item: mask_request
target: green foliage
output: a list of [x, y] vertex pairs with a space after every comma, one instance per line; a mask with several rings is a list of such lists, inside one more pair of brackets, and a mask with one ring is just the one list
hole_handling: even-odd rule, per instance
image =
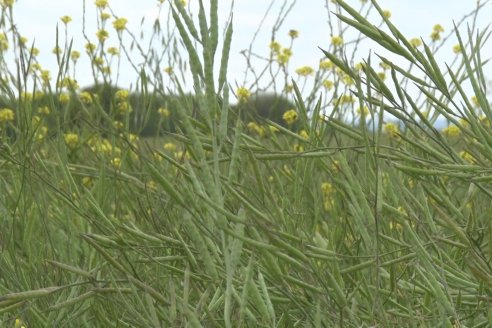
[[[77, 92], [61, 91], [4, 98], [2, 106], [16, 111], [14, 119], [6, 110], [1, 117], [0, 178], [0, 326], [12, 327], [179, 327], [183, 326], [256, 327], [428, 327], [447, 326], [486, 327], [492, 324], [489, 300], [492, 296], [490, 200], [492, 195], [490, 168], [492, 159], [491, 114], [479, 51], [488, 34], [482, 32], [465, 42], [459, 31], [455, 33], [463, 50], [467, 41], [470, 51], [462, 54], [459, 69], [442, 72], [428, 45], [421, 52], [406, 40], [374, 1], [370, 7], [380, 13], [390, 35], [341, 0], [336, 0], [339, 20], [420, 68], [423, 73], [415, 73], [385, 58], [387, 81], [373, 69], [370, 57], [358, 72], [339, 55], [341, 41], [322, 52], [331, 60], [331, 72], [353, 80], [338, 84], [328, 99], [332, 113], [321, 100], [313, 101], [313, 92], [304, 97], [301, 86], [294, 82], [295, 105], [283, 97], [261, 93], [236, 106], [231, 106], [229, 86], [226, 79], [233, 21], [227, 21], [227, 36], [221, 46], [218, 36], [217, 0], [210, 1], [210, 18], [201, 1], [193, 18], [181, 1], [169, 2], [176, 31], [187, 52], [194, 93], [188, 95], [177, 81], [174, 95], [149, 90], [160, 83], [141, 73], [138, 92], [129, 93], [109, 84], [94, 85]], [[406, 88], [410, 82], [425, 96], [423, 105]], [[293, 107], [299, 118], [288, 126], [282, 116]], [[443, 117], [453, 124], [440, 132], [434, 127], [436, 120]], [[477, 106], [468, 96], [462, 81], [470, 81]], [[357, 108], [348, 96], [341, 104], [338, 88], [356, 98]], [[350, 112], [360, 120], [356, 126], [343, 118]], [[266, 119], [279, 131], [263, 132]], [[389, 114], [399, 119], [400, 125], [384, 121]], [[221, 62], [215, 62], [217, 47], [222, 47]], [[17, 136], [9, 139], [8, 128]], [[50, 136], [41, 134], [45, 126]]]

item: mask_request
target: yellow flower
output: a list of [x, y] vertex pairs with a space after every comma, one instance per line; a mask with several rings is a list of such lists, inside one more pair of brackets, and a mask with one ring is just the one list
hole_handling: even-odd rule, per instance
[[272, 52], [276, 53], [280, 52], [281, 46], [281, 44], [280, 43], [276, 41], [272, 41], [269, 46], [272, 51]]
[[323, 194], [323, 196], [330, 196], [334, 191], [333, 185], [331, 183], [327, 182], [323, 182], [321, 185], [321, 190]]
[[289, 48], [282, 48], [280, 52], [281, 53], [277, 53], [277, 62], [281, 65], [285, 65], [290, 59], [292, 55], [292, 50]]
[[384, 10], [383, 12], [383, 16], [387, 18], [387, 19], [391, 18], [391, 11], [387, 10]]
[[[39, 55], [40, 51], [38, 48], [33, 48], [35, 47], [31, 48], [31, 55], [35, 57]], [[3, 47], [1, 44], [1, 41], [0, 43], [0, 49], [4, 48]]]
[[[14, 328], [25, 328], [25, 324], [24, 323], [21, 319], [17, 318], [15, 321], [14, 326]], [[4, 0], [4, 3], [8, 1], [6, 0]], [[13, 0], [12, 0], [8, 2], [13, 2]], [[12, 5], [11, 3], [10, 6]]]
[[128, 21], [126, 18], [119, 18], [114, 21], [113, 22], [113, 26], [117, 32], [121, 32], [121, 31], [125, 30], [126, 26], [126, 25]]
[[48, 128], [45, 126], [40, 126], [36, 131], [35, 135], [35, 139], [38, 141], [39, 141], [43, 140], [46, 136], [48, 131]]
[[62, 51], [61, 47], [57, 46], [56, 46], [52, 49], [52, 53], [56, 55], [61, 55], [63, 51]]
[[95, 0], [95, 4], [97, 8], [103, 9], [108, 5], [108, 1], [106, 0]]
[[458, 44], [456, 45], [454, 45], [452, 49], [455, 54], [457, 54], [461, 53], [462, 50], [460, 45]]
[[68, 103], [70, 100], [70, 95], [65, 93], [61, 94], [60, 94], [58, 98], [59, 102], [63, 105], [69, 104]]
[[139, 137], [135, 134], [129, 133], [127, 136], [128, 140], [130, 143], [134, 143], [139, 140]]
[[247, 125], [248, 128], [250, 132], [253, 132], [257, 134], [258, 136], [263, 137], [265, 136], [265, 129], [262, 127], [258, 125], [254, 122], [249, 122]]
[[162, 107], [158, 109], [158, 114], [160, 114], [162, 118], [167, 118], [171, 115], [170, 111], [166, 108]]
[[342, 105], [351, 104], [355, 102], [355, 100], [353, 96], [349, 94], [343, 94], [340, 98], [336, 100], [335, 104], [338, 105]]
[[59, 19], [66, 25], [73, 20], [72, 19], [70, 16], [64, 15], [66, 16], [63, 16]]
[[305, 139], [309, 139], [309, 134], [305, 131], [307, 130], [302, 129], [304, 130], [302, 130], [299, 132], [299, 136], [300, 136]]
[[413, 38], [409, 40], [409, 43], [414, 47], [418, 47], [422, 45], [422, 40], [419, 38]]
[[70, 149], [74, 149], [78, 146], [79, 142], [79, 137], [77, 134], [73, 133], [67, 133], [65, 134], [64, 135], [64, 139], [65, 143]]
[[104, 59], [101, 57], [97, 57], [93, 58], [93, 61], [92, 61], [95, 66], [100, 67], [104, 64]]
[[303, 66], [298, 68], [294, 71], [299, 75], [301, 76], [305, 76], [312, 75], [314, 73], [314, 69], [312, 67], [308, 66]]
[[84, 187], [85, 186], [87, 188], [91, 188], [93, 185], [93, 179], [90, 177], [85, 176], [87, 177], [83, 177], [81, 181]]
[[238, 87], [236, 91], [236, 96], [240, 103], [241, 102], [246, 102], [249, 98], [251, 94], [249, 90], [245, 87]]
[[475, 159], [473, 155], [466, 151], [460, 151], [459, 156], [467, 162], [470, 163], [475, 163]]
[[106, 20], [110, 19], [111, 18], [111, 14], [104, 12], [102, 12], [101, 15], [101, 20], [105, 21]]
[[105, 42], [105, 40], [109, 37], [109, 33], [105, 30], [103, 29], [101, 29], [97, 31], [96, 34], [97, 37], [101, 43]]
[[399, 129], [397, 125], [393, 123], [389, 122], [391, 123], [386, 123], [383, 128], [384, 128], [385, 133], [392, 138], [398, 138], [399, 136]]
[[472, 104], [476, 107], [480, 107], [480, 105], [477, 97], [476, 96], [472, 96], [471, 99]]
[[3, 51], [8, 49], [9, 47], [9, 45], [7, 37], [5, 33], [4, 32], [0, 32], [0, 50]]
[[352, 85], [354, 84], [354, 80], [348, 75], [344, 74], [341, 80], [343, 84], [348, 85]]
[[[2, 0], [1, 3], [2, 7], [9, 7], [13, 6], [14, 2], [14, 0]], [[16, 323], [18, 319], [19, 320], [18, 318], [16, 321]]]
[[87, 105], [91, 105], [93, 103], [93, 99], [91, 93], [86, 91], [85, 91], [80, 94], [80, 99], [83, 104]]
[[435, 24], [437, 25], [434, 25], [433, 30], [434, 31], [439, 33], [444, 32], [444, 28], [439, 24]]
[[110, 160], [110, 164], [117, 170], [119, 170], [121, 166], [121, 158], [117, 157], [115, 157]]
[[47, 106], [41, 106], [43, 107], [38, 107], [38, 113], [42, 115], [49, 115], [51, 111], [49, 107]]
[[73, 62], [76, 62], [80, 57], [80, 53], [81, 52], [75, 50], [71, 51], [70, 57]]
[[113, 122], [113, 126], [116, 130], [120, 130], [124, 128], [124, 123], [120, 121], [115, 121]]
[[13, 110], [9, 108], [3, 108], [1, 109], [0, 110], [0, 123], [2, 123], [12, 121], [15, 119], [15, 114]]
[[130, 105], [128, 101], [122, 101], [117, 103], [117, 109], [119, 113], [123, 115], [129, 113], [131, 113], [133, 110]]
[[430, 36], [431, 40], [433, 41], [437, 41], [441, 39], [440, 33], [436, 31], [433, 31]]
[[324, 80], [322, 83], [323, 87], [324, 87], [328, 90], [329, 90], [333, 89], [334, 85], [334, 82], [330, 80]]
[[70, 89], [70, 90], [74, 90], [79, 88], [79, 86], [76, 80], [68, 77], [66, 77], [59, 81], [58, 86]]
[[459, 127], [455, 125], [450, 125], [442, 130], [442, 133], [447, 136], [450, 137], [455, 137], [460, 135], [461, 133], [461, 131]]
[[118, 48], [114, 47], [109, 47], [107, 51], [110, 55], [117, 56], [119, 55], [119, 51]]
[[330, 60], [326, 59], [321, 61], [320, 61], [319, 65], [319, 69], [322, 70], [331, 70], [333, 68], [333, 64]]
[[290, 109], [284, 113], [282, 117], [285, 122], [290, 125], [294, 123], [297, 119], [298, 118], [298, 114], [294, 109]]
[[87, 53], [93, 53], [95, 51], [96, 47], [96, 45], [90, 42], [88, 42], [87, 44], [86, 42], [85, 48]]
[[50, 80], [51, 80], [50, 71], [48, 70], [41, 70], [40, 75], [40, 77], [44, 85], [48, 85]]
[[270, 133], [275, 133], [279, 131], [280, 130], [276, 127], [272, 125], [270, 125], [268, 126]]
[[166, 142], [168, 143], [165, 143], [163, 147], [164, 149], [165, 150], [169, 152], [174, 152], [178, 149], [177, 148], [176, 144], [175, 144], [171, 142]]
[[357, 114], [357, 115], [361, 116], [361, 115], [365, 116], [369, 115], [370, 111], [369, 113], [369, 108], [367, 106], [363, 106], [361, 109], [361, 107], [357, 108], [356, 112]]
[[334, 45], [336, 47], [343, 45], [343, 38], [340, 36], [332, 36], [331, 41], [332, 45]]
[[115, 94], [115, 99], [118, 101], [126, 101], [128, 99], [129, 95], [129, 91], [128, 90], [120, 89], [122, 90], [118, 90]]
[[296, 152], [302, 152], [304, 151], [304, 147], [303, 146], [296, 143], [295, 145], [294, 143], [293, 150]]
[[170, 66], [167, 67], [162, 70], [169, 75], [171, 75], [173, 72], [173, 68]]
[[291, 29], [288, 34], [292, 39], [297, 38], [299, 36], [299, 32], [297, 30]]

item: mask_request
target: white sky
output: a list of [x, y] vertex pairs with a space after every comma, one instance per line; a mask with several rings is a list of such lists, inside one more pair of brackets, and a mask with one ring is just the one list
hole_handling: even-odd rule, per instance
[[[35, 39], [35, 46], [41, 50], [39, 60], [42, 65], [52, 71], [52, 76], [56, 76], [57, 67], [55, 57], [51, 52], [55, 45], [56, 25], [59, 24], [60, 40], [64, 40], [64, 30], [59, 18], [64, 15], [70, 15], [74, 20], [69, 24], [68, 37], [74, 39], [73, 49], [78, 50], [85, 56], [84, 47], [85, 41], [82, 36], [83, 0], [18, 0], [14, 6], [14, 20], [22, 35], [28, 37], [30, 43]], [[298, 0], [277, 34], [277, 39], [287, 46], [290, 40], [287, 34], [290, 29], [297, 29], [301, 36], [295, 40], [290, 68], [292, 73], [296, 67], [304, 65], [316, 67], [322, 54], [318, 47], [327, 48], [330, 40], [330, 32], [327, 22], [328, 13], [325, 0]], [[476, 0], [379, 0], [380, 7], [391, 11], [393, 23], [409, 38], [422, 36], [427, 41], [433, 26], [439, 22], [447, 31], [451, 31], [453, 19], [457, 21], [476, 6]], [[230, 58], [229, 81], [233, 85], [243, 83], [245, 64], [244, 58], [238, 53], [249, 46], [257, 27], [270, 3], [268, 0], [235, 0], [234, 33]], [[151, 32], [153, 21], [156, 17], [157, 0], [109, 0], [111, 8], [117, 16], [128, 18], [128, 28], [137, 35], [142, 31], [148, 36]], [[264, 55], [268, 55], [268, 45], [270, 41], [272, 25], [282, 5], [285, 0], [275, 0], [271, 11], [253, 46], [253, 50]], [[86, 10], [86, 20], [89, 38], [95, 43], [96, 18], [93, 0], [85, 0]], [[118, 85], [127, 86], [136, 81], [136, 74], [130, 70], [122, 68]], [[230, 0], [219, 0], [220, 12], [220, 30], [224, 28], [231, 2]], [[92, 83], [93, 79], [87, 68], [77, 67], [79, 85], [85, 86]], [[492, 16], [492, 6], [489, 2], [481, 13], [478, 26], [482, 28], [489, 24]], [[106, 42], [108, 46], [116, 46], [118, 41], [110, 21], [106, 29], [110, 32], [110, 39]], [[456, 42], [451, 41], [443, 50], [445, 60], [453, 60], [451, 48]], [[484, 57], [492, 55], [492, 47], [490, 41], [482, 52]], [[161, 15], [161, 25], [165, 28], [168, 15]], [[347, 0], [355, 6], [359, 6], [359, 0]], [[146, 17], [146, 21], [140, 26], [142, 17]], [[380, 19], [375, 17], [373, 23], [378, 23]], [[362, 51], [369, 51], [369, 46]], [[188, 0], [193, 4], [196, 0]]]

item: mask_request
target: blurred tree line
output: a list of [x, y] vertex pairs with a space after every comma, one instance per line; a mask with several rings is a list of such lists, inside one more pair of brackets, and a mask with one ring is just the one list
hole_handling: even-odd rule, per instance
[[[22, 130], [26, 123], [18, 113], [20, 108], [31, 110], [31, 118], [41, 118], [51, 133], [76, 129], [86, 127], [102, 133], [116, 129], [125, 130], [143, 137], [153, 137], [176, 132], [180, 125], [177, 112], [186, 108], [192, 113], [195, 120], [203, 122], [197, 100], [192, 94], [176, 95], [166, 95], [156, 92], [129, 92], [124, 89], [108, 84], [95, 84], [78, 91], [74, 91], [60, 94], [52, 93], [36, 93], [32, 95], [25, 95], [18, 99], [14, 97], [0, 96], [0, 108], [12, 108], [16, 114], [16, 119], [10, 128]], [[235, 126], [235, 122], [238, 116], [247, 124], [253, 122], [259, 125], [267, 125], [267, 119], [296, 131], [300, 128], [301, 122], [289, 125], [281, 118], [286, 111], [296, 108], [295, 104], [284, 96], [268, 93], [260, 93], [250, 97], [247, 101], [232, 105], [229, 115], [230, 126]]]

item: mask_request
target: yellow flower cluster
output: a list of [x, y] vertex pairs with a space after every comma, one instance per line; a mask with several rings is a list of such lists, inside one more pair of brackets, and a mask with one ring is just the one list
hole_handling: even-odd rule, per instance
[[65, 15], [65, 16], [60, 17], [60, 20], [66, 25], [72, 21], [72, 18], [69, 16]]
[[48, 128], [46, 126], [42, 125], [41, 127], [40, 125], [36, 131], [35, 136], [35, 140], [40, 141], [44, 140], [47, 134], [48, 130]]
[[250, 95], [250, 90], [245, 87], [238, 87], [236, 91], [236, 96], [239, 102], [245, 102], [249, 99]]
[[4, 32], [0, 32], [0, 51], [3, 51], [8, 50], [9, 46], [8, 40], [6, 34]]
[[104, 43], [105, 41], [109, 36], [109, 35], [108, 31], [104, 30], [105, 29], [101, 29], [96, 32], [96, 35], [98, 39], [101, 43]]
[[49, 115], [51, 113], [51, 109], [47, 106], [40, 106], [42, 107], [38, 107], [38, 113], [42, 115]]
[[101, 8], [99, 9], [103, 9], [108, 6], [108, 1], [106, 0], [95, 0], [95, 3], [96, 7]]
[[121, 166], [121, 158], [119, 157], [115, 157], [110, 160], [111, 167], [112, 165], [114, 169], [119, 170]]
[[75, 50], [73, 50], [72, 52], [71, 50], [70, 57], [73, 62], [76, 62], [80, 57], [80, 52]]
[[305, 76], [312, 75], [314, 73], [314, 69], [312, 67], [308, 66], [303, 66], [298, 68], [294, 71], [299, 75], [301, 76]]
[[282, 117], [285, 122], [290, 125], [294, 123], [297, 119], [298, 118], [298, 114], [294, 109], [290, 109], [284, 113]]
[[386, 123], [383, 128], [385, 133], [391, 138], [399, 138], [399, 130], [398, 126], [394, 123], [388, 122], [390, 123]]
[[132, 109], [130, 104], [128, 100], [129, 98], [129, 91], [127, 90], [119, 90], [115, 93], [116, 107], [117, 109], [120, 114], [124, 115], [132, 112]]
[[260, 137], [264, 137], [266, 132], [264, 128], [261, 126], [260, 126], [254, 122], [249, 122], [247, 125], [248, 130], [253, 133], [255, 133]]
[[332, 36], [331, 40], [331, 44], [336, 47], [342, 46], [344, 41], [342, 37], [340, 36]]
[[277, 63], [283, 66], [287, 64], [292, 56], [292, 52], [291, 48], [283, 48], [280, 43], [276, 41], [272, 41], [269, 46], [271, 50], [272, 56], [275, 56], [275, 61], [276, 59]]
[[14, 6], [13, 5], [15, 0], [2, 0], [0, 3], [3, 8], [8, 7]]
[[114, 21], [113, 20], [113, 25], [114, 29], [118, 32], [125, 30], [126, 26], [126, 25], [128, 21], [126, 18], [119, 18]]
[[459, 127], [455, 125], [450, 125], [443, 129], [442, 132], [445, 136], [452, 137], [456, 137], [460, 135], [461, 133], [461, 131]]
[[119, 55], [119, 51], [118, 48], [114, 47], [109, 47], [107, 51], [107, 53], [113, 56], [117, 56]]
[[297, 38], [299, 35], [299, 31], [292, 29], [291, 29], [288, 34], [292, 39]]
[[459, 154], [461, 158], [467, 162], [472, 164], [475, 163], [475, 159], [473, 155], [466, 151], [461, 151]]
[[12, 121], [15, 119], [15, 114], [13, 110], [9, 108], [2, 108], [4, 109], [0, 109], [0, 123], [2, 123]]
[[326, 59], [325, 60], [321, 60], [319, 64], [319, 69], [322, 70], [329, 70], [333, 69], [333, 64], [330, 60]]
[[70, 95], [66, 93], [63, 93], [59, 95], [58, 99], [60, 103], [60, 104], [65, 105], [69, 103], [70, 99]]
[[90, 92], [84, 91], [80, 93], [80, 99], [83, 104], [88, 106], [92, 104], [93, 102], [93, 98]]
[[323, 182], [321, 185], [321, 190], [323, 201], [323, 207], [325, 211], [329, 211], [333, 209], [334, 205], [334, 201], [333, 196], [335, 192], [335, 190], [332, 184], [328, 182]]
[[437, 25], [434, 25], [433, 30], [430, 36], [431, 40], [433, 41], [437, 41], [441, 39], [441, 33], [444, 32], [444, 28], [439, 24], [435, 24]]
[[168, 118], [171, 114], [169, 110], [166, 108], [162, 107], [158, 109], [158, 114], [163, 118]]
[[343, 94], [335, 101], [335, 105], [338, 106], [342, 106], [352, 104], [355, 102], [355, 99], [353, 95], [349, 94]]
[[77, 148], [77, 147], [79, 143], [79, 138], [78, 134], [74, 133], [68, 133], [64, 134], [64, 140], [67, 147], [73, 150], [73, 149]]
[[419, 38], [413, 38], [409, 40], [409, 42], [412, 46], [416, 48], [422, 45], [422, 40]]
[[168, 142], [163, 145], [164, 150], [166, 150], [168, 152], [176, 152], [177, 148], [176, 144], [172, 143], [173, 142]]
[[334, 86], [334, 82], [330, 80], [324, 80], [322, 83], [323, 87], [327, 89], [328, 90], [332, 90]]

